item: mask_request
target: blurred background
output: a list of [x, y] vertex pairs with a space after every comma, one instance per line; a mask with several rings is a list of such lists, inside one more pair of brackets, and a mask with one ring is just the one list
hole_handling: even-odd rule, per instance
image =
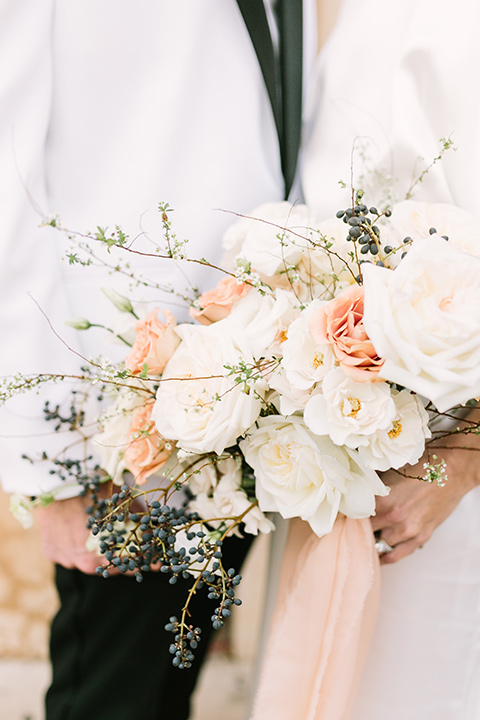
[[[43, 694], [49, 682], [48, 649], [48, 627], [57, 605], [56, 594], [52, 582], [52, 567], [42, 556], [36, 528], [25, 530], [9, 512], [9, 497], [0, 491], [0, 636], [0, 717], [10, 720], [44, 720], [43, 705]], [[243, 578], [238, 595], [245, 603], [233, 613], [230, 625], [216, 635], [195, 694], [192, 720], [244, 720], [248, 711], [255, 674], [255, 655], [262, 622], [262, 611], [268, 563], [269, 537], [261, 536], [255, 542], [242, 573]]]

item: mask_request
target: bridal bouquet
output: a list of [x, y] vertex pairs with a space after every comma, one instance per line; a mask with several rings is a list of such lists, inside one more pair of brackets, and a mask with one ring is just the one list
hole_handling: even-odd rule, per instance
[[[238, 600], [234, 595], [241, 576], [223, 564], [222, 546], [226, 536], [270, 532], [274, 527], [266, 512], [277, 511], [285, 518], [301, 517], [319, 537], [331, 531], [338, 512], [357, 519], [375, 514], [375, 496], [389, 492], [377, 473], [417, 463], [429, 442], [459, 432], [479, 432], [474, 423], [447, 429], [435, 419], [480, 395], [480, 223], [458, 208], [406, 201], [382, 212], [363, 204], [360, 192], [350, 206], [328, 221], [318, 222], [305, 206], [280, 203], [262, 206], [230, 227], [224, 239], [228, 268], [216, 288], [198, 296], [189, 310], [193, 322], [179, 324], [168, 310], [158, 306], [140, 314], [134, 301], [110, 291], [110, 297], [124, 317], [122, 339], [128, 348], [123, 362], [114, 367], [96, 363], [83, 380], [97, 391], [100, 384], [105, 406], [91, 444], [95, 451], [85, 461], [58, 455], [54, 461], [60, 477], [79, 480], [93, 496], [90, 520], [93, 541], [105, 559], [98, 571], [108, 577], [110, 567], [135, 572], [138, 580], [158, 562], [174, 584], [179, 577], [191, 578], [193, 584], [180, 618], [172, 617], [166, 628], [176, 635], [171, 650], [178, 667], [189, 667], [201, 632], [188, 620], [188, 600], [203, 585], [217, 605], [212, 617], [214, 627], [221, 627]], [[447, 479], [444, 464], [431, 454], [425, 463], [424, 480], [441, 484]], [[106, 479], [120, 487], [107, 499], [98, 489]], [[82, 331], [92, 324], [79, 318], [73, 324]], [[59, 422], [59, 409], [46, 409], [49, 418]], [[169, 259], [179, 260], [170, 246]], [[83, 413], [73, 414], [81, 426]], [[119, 248], [127, 249], [120, 235]]]
[[[431, 435], [428, 410], [435, 428], [434, 418], [480, 394], [480, 251], [477, 247], [480, 225], [467, 214], [453, 207], [428, 205], [406, 201], [382, 214], [360, 202], [337, 214], [337, 222], [315, 223], [305, 207], [265, 206], [253, 214], [268, 220], [267, 226], [251, 219], [241, 221], [226, 235], [226, 244], [239, 266], [258, 273], [257, 289], [235, 287], [230, 314], [213, 327], [243, 339], [251, 357], [245, 361], [267, 385], [268, 412], [262, 412], [238, 445], [255, 476], [255, 490], [260, 510], [277, 511], [285, 518], [302, 517], [319, 537], [331, 530], [338, 511], [355, 519], [374, 514], [374, 496], [388, 492], [375, 472], [417, 463]], [[426, 479], [443, 483], [445, 471], [443, 462], [426, 464]], [[201, 297], [199, 317], [208, 317], [214, 293]]]

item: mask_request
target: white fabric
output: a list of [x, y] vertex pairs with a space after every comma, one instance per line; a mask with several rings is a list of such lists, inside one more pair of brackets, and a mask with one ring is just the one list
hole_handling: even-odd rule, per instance
[[[97, 225], [122, 225], [132, 238], [141, 234], [133, 247], [151, 251], [153, 246], [142, 233], [161, 239], [161, 220], [155, 206], [165, 200], [175, 209], [171, 215], [178, 238], [190, 238], [189, 255], [220, 262], [220, 236], [234, 217], [220, 210], [247, 212], [262, 202], [282, 199], [283, 185], [275, 126], [257, 58], [235, 0], [101, 0], [0, 0], [0, 148], [0, 296], [2, 351], [0, 355], [0, 376], [17, 371], [73, 371], [80, 362], [51, 332], [47, 323], [27, 293], [31, 292], [61, 336], [74, 345], [76, 335], [64, 327], [65, 318], [81, 315], [108, 325], [113, 308], [100, 291], [100, 285], [118, 285], [117, 278], [110, 279], [104, 269], [71, 268], [59, 259], [68, 243], [53, 231], [37, 228], [40, 220], [35, 204], [45, 213], [60, 212], [64, 225], [76, 231], [94, 230]], [[45, 426], [41, 420], [42, 400], [30, 394], [0, 410], [0, 472], [6, 490], [35, 494], [59, 483], [57, 479], [19, 458], [29, 436], [29, 451], [34, 454], [46, 447]], [[171, 283], [182, 293], [190, 284], [206, 288], [217, 282], [219, 276], [193, 265], [187, 268], [188, 279], [169, 263], [143, 263], [159, 284]], [[150, 292], [158, 303], [185, 317], [186, 304], [167, 292]], [[83, 353], [97, 352], [102, 332], [90, 330], [81, 337]]]
[[[454, 203], [480, 216], [477, 169], [480, 161], [480, 97], [474, 86], [480, 67], [480, 47], [477, 36], [480, 25], [480, 4], [471, 0], [402, 0], [344, 0], [335, 29], [318, 58], [316, 81], [312, 87], [306, 111], [308, 126], [304, 147], [303, 188], [306, 200], [323, 218], [350, 204], [349, 191], [340, 189], [339, 179], [349, 183], [353, 143], [366, 151], [354, 153], [353, 175], [363, 188], [366, 166], [394, 179], [397, 195], [400, 200], [414, 177], [438, 154], [440, 137], [452, 134], [459, 151], [450, 153], [431, 170], [419, 187], [416, 199]], [[469, 493], [424, 548], [395, 565], [382, 568], [382, 596], [379, 623], [351, 720], [479, 720], [480, 708], [480, 488]], [[366, 195], [367, 204], [377, 202], [376, 196]]]

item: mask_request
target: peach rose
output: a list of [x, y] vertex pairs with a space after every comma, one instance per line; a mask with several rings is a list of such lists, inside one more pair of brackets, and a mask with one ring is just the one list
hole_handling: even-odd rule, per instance
[[250, 286], [244, 283], [238, 283], [234, 277], [226, 276], [220, 281], [215, 289], [206, 292], [201, 295], [199, 299], [200, 308], [190, 307], [190, 316], [202, 324], [207, 325], [211, 324], [223, 319], [229, 315], [234, 304], [248, 293]]
[[377, 382], [382, 380], [378, 375], [380, 369], [384, 362], [377, 354], [373, 345], [365, 331], [363, 323], [364, 305], [364, 289], [357, 285], [353, 285], [322, 307], [315, 311], [310, 321], [309, 330], [315, 342], [322, 343], [328, 342], [332, 346], [335, 356], [346, 375], [358, 382]]
[[176, 319], [166, 310], [162, 311], [167, 321], [165, 325], [158, 318], [159, 308], [155, 308], [136, 324], [136, 337], [132, 349], [125, 362], [127, 368], [134, 374], [138, 374], [143, 371], [144, 364], [148, 364], [148, 373], [157, 375], [162, 373], [166, 364], [180, 343], [180, 339], [175, 331]]
[[139, 408], [133, 416], [128, 435], [129, 442], [124, 453], [124, 460], [126, 468], [132, 473], [138, 485], [144, 484], [149, 476], [153, 474], [166, 463], [174, 448], [174, 444], [166, 442], [156, 429], [151, 417], [154, 402], [152, 401]]

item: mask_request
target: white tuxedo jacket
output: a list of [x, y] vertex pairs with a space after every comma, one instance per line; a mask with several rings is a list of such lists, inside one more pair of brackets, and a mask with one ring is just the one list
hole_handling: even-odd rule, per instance
[[[221, 233], [235, 218], [221, 210], [247, 212], [264, 202], [283, 199], [283, 186], [277, 137], [272, 111], [255, 52], [236, 0], [0, 0], [0, 319], [2, 343], [0, 375], [18, 372], [75, 372], [80, 361], [57, 337], [48, 324], [70, 345], [86, 355], [101, 349], [101, 333], [83, 335], [83, 344], [63, 325], [66, 318], [79, 315], [108, 324], [112, 308], [99, 289], [103, 285], [119, 285], [100, 268], [71, 268], [61, 259], [68, 244], [57, 232], [38, 228], [43, 213], [59, 212], [64, 225], [79, 232], [119, 224], [133, 237], [140, 235], [136, 247], [151, 249], [146, 234], [159, 239], [161, 230], [157, 204], [166, 200], [174, 209], [172, 216], [178, 238], [190, 238], [189, 255], [219, 262]], [[59, 484], [49, 473], [48, 463], [31, 464], [19, 458], [23, 451], [35, 456], [47, 447], [51, 451], [50, 429], [42, 420], [43, 398], [28, 394], [0, 409], [0, 472], [5, 490], [36, 494]], [[197, 268], [185, 277], [167, 263], [147, 264], [157, 283], [182, 291], [190, 286], [208, 287], [219, 279]], [[181, 303], [168, 292], [156, 292], [155, 301], [179, 315]], [[59, 447], [65, 444], [65, 435], [58, 439]], [[63, 386], [53, 393], [66, 394]]]

